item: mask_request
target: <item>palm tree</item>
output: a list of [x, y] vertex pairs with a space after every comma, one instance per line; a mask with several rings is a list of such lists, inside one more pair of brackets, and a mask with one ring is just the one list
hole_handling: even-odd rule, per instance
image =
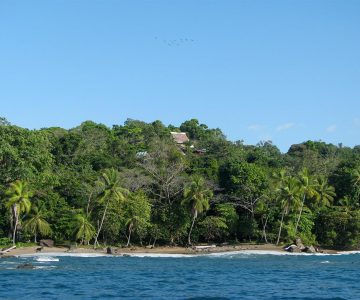
[[353, 184], [356, 186], [360, 186], [360, 167], [356, 168], [355, 170], [353, 170], [352, 174], [353, 180]]
[[321, 176], [317, 177], [317, 183], [315, 187], [317, 195], [317, 199], [322, 205], [326, 206], [330, 206], [330, 205], [334, 199], [335, 195], [336, 197], [335, 189], [333, 186], [329, 185], [327, 180], [324, 176]]
[[281, 184], [286, 181], [287, 177], [286, 171], [285, 169], [281, 169], [278, 173], [274, 172], [272, 175], [272, 178], [279, 184]]
[[127, 220], [126, 225], [128, 231], [127, 242], [126, 247], [129, 247], [130, 243], [131, 235], [136, 229], [140, 221], [141, 221], [139, 217], [137, 216], [133, 216]]
[[31, 207], [31, 203], [30, 199], [33, 195], [32, 190], [31, 192], [27, 183], [19, 180], [16, 181], [11, 183], [5, 194], [6, 194], [7, 198], [6, 207], [11, 209], [12, 221], [12, 235], [13, 245], [15, 245], [16, 239], [16, 235], [19, 223], [20, 218], [20, 214], [24, 212], [28, 213]]
[[210, 206], [209, 201], [213, 196], [213, 192], [206, 187], [205, 182], [203, 178], [198, 176], [194, 176], [192, 181], [189, 185], [185, 187], [184, 194], [185, 199], [182, 202], [182, 204], [189, 208], [192, 218], [192, 223], [188, 235], [188, 245], [191, 245], [191, 236], [194, 225], [198, 214], [208, 210]]
[[277, 191], [279, 195], [278, 198], [279, 199], [281, 204], [282, 212], [279, 231], [277, 240], [276, 245], [279, 245], [282, 230], [284, 218], [289, 212], [293, 206], [297, 205], [297, 204], [299, 200], [299, 186], [297, 181], [296, 178], [292, 177], [287, 177], [285, 178], [284, 178], [283, 182], [280, 186]]
[[311, 176], [309, 174], [308, 170], [305, 168], [299, 173], [298, 178], [298, 182], [302, 196], [302, 200], [295, 228], [295, 234], [297, 233], [298, 229], [298, 227], [306, 200], [310, 198], [317, 197], [318, 197], [318, 195], [316, 189], [316, 183], [315, 179]]
[[339, 205], [345, 213], [349, 213], [354, 210], [358, 208], [359, 205], [357, 201], [354, 200], [354, 198], [347, 196], [346, 196], [338, 201]]
[[82, 213], [74, 215], [74, 234], [76, 238], [76, 240], [81, 240], [80, 244], [82, 245], [85, 243], [89, 243], [89, 242], [94, 236], [96, 231], [94, 227], [86, 216]]
[[51, 228], [49, 224], [44, 218], [42, 210], [37, 208], [38, 207], [34, 206], [32, 208], [32, 212], [33, 212], [30, 216], [24, 223], [24, 229], [34, 235], [34, 242], [37, 243], [37, 234], [39, 233], [44, 236], [48, 235], [52, 232]]
[[98, 196], [98, 204], [105, 205], [100, 223], [95, 237], [94, 248], [98, 245], [98, 238], [103, 226], [104, 221], [106, 217], [108, 207], [110, 203], [116, 203], [120, 204], [123, 200], [124, 201], [126, 196], [129, 192], [128, 190], [121, 187], [119, 172], [114, 169], [106, 169], [102, 174], [99, 181], [99, 185], [101, 186], [101, 191]]
[[355, 196], [356, 200], [358, 200], [360, 193], [360, 167], [357, 167], [352, 173], [352, 183], [354, 184], [355, 190]]

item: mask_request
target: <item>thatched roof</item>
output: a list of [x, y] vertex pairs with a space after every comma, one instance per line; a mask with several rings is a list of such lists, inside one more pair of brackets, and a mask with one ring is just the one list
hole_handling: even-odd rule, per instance
[[182, 144], [186, 143], [190, 141], [189, 138], [188, 138], [186, 133], [182, 132], [171, 132], [171, 134], [174, 140], [177, 144]]

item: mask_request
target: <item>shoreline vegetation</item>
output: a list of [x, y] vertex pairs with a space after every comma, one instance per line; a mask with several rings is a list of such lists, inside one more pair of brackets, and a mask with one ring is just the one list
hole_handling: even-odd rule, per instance
[[[280, 246], [289, 245], [288, 251], [313, 253], [320, 249], [360, 250], [360, 145], [352, 148], [317, 141], [309, 141], [292, 145], [287, 153], [283, 153], [270, 141], [262, 141], [255, 145], [245, 145], [243, 141], [228, 141], [220, 129], [212, 129], [195, 119], [186, 121], [179, 126], [165, 125], [159, 121], [148, 123], [129, 119], [122, 125], [107, 126], [89, 121], [69, 130], [57, 127], [29, 130], [10, 124], [5, 118], [0, 118], [0, 248], [19, 246], [3, 256], [40, 249], [26, 246], [46, 240], [51, 244], [38, 251], [48, 251], [54, 245], [79, 245], [77, 251], [95, 251], [103, 245], [117, 245], [119, 253], [194, 253], [252, 250], [284, 251]], [[229, 246], [202, 248], [198, 245], [225, 245]]]

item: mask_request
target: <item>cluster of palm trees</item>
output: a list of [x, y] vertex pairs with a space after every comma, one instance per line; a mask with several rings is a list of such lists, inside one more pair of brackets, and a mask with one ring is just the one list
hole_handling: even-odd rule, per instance
[[[102, 173], [96, 185], [98, 191], [96, 199], [98, 204], [102, 206], [101, 217], [98, 222], [97, 228], [95, 228], [90, 219], [91, 210], [87, 209], [86, 213], [78, 213], [73, 216], [72, 221], [75, 239], [82, 244], [89, 244], [90, 240], [94, 239], [94, 247], [99, 246], [99, 238], [110, 206], [122, 204], [127, 198], [130, 192], [121, 186], [121, 180], [119, 172], [114, 169], [108, 169]], [[50, 225], [45, 219], [43, 207], [37, 207], [31, 200], [35, 193], [31, 189], [28, 183], [23, 181], [17, 180], [9, 186], [6, 192], [7, 201], [5, 206], [10, 209], [12, 236], [12, 241], [15, 246], [20, 224], [21, 222], [23, 229], [34, 236], [34, 242], [37, 242], [37, 237], [39, 233], [43, 236], [49, 236], [52, 231]], [[212, 192], [207, 187], [205, 181], [202, 177], [195, 176], [191, 182], [184, 188], [184, 199], [182, 203], [188, 209], [192, 217], [192, 221], [188, 236], [188, 244], [191, 245], [191, 235], [197, 218], [199, 214], [209, 209], [209, 201], [212, 197]], [[131, 235], [140, 221], [137, 215], [129, 217], [126, 223], [127, 229], [127, 245], [130, 244]]]
[[303, 211], [305, 205], [312, 203], [315, 205], [329, 206], [336, 195], [334, 187], [330, 186], [324, 176], [317, 177], [310, 175], [307, 169], [303, 169], [297, 176], [287, 176], [285, 170], [280, 171], [279, 175], [275, 175], [277, 182], [276, 192], [282, 209], [280, 225], [276, 244], [278, 245], [280, 241], [285, 216], [292, 210], [298, 210], [297, 213], [295, 228], [295, 235], [298, 233], [299, 225]]
[[[15, 245], [19, 229], [19, 226], [22, 222], [22, 228], [26, 231], [34, 236], [34, 242], [37, 243], [37, 237], [39, 233], [43, 236], [49, 236], [52, 231], [50, 225], [45, 219], [43, 207], [38, 207], [30, 201], [34, 195], [34, 191], [32, 191], [28, 183], [24, 181], [18, 180], [10, 184], [6, 192], [6, 206], [10, 211], [12, 238], [13, 245]], [[114, 202], [121, 203], [129, 192], [125, 189], [121, 187], [119, 174], [115, 169], [110, 169], [103, 172], [97, 184], [100, 190], [97, 196], [97, 200], [99, 204], [104, 206], [101, 219], [96, 231], [90, 220], [89, 212], [85, 213], [78, 213], [73, 216], [73, 221], [74, 235], [76, 239], [81, 241], [81, 244], [89, 243], [90, 240], [95, 237], [94, 247], [98, 246], [98, 239], [104, 223], [109, 205]]]
[[29, 187], [28, 183], [18, 180], [12, 183], [11, 183], [6, 193], [7, 198], [6, 207], [10, 209], [12, 236], [12, 241], [15, 246], [16, 238], [21, 219], [21, 215], [25, 213], [27, 216], [23, 225], [24, 229], [34, 235], [34, 241], [37, 242], [37, 234], [40, 233], [43, 235], [47, 235], [51, 233], [51, 229], [49, 223], [45, 219], [43, 215], [43, 210], [39, 208], [32, 204], [30, 200], [34, 193]]
[[[274, 176], [276, 184], [274, 188], [278, 202], [281, 208], [280, 224], [276, 244], [280, 243], [285, 217], [291, 212], [295, 212], [296, 217], [295, 226], [295, 236], [299, 230], [304, 207], [311, 205], [314, 207], [329, 206], [336, 195], [333, 187], [329, 185], [325, 177], [309, 175], [308, 169], [304, 169], [295, 176], [290, 176], [283, 170]], [[97, 228], [92, 224], [90, 217], [92, 213], [88, 206], [85, 213], [81, 212], [74, 215], [73, 219], [74, 237], [82, 244], [89, 244], [90, 240], [94, 239], [94, 247], [99, 246], [99, 236], [102, 231], [109, 207], [122, 204], [129, 196], [130, 192], [122, 186], [119, 172], [113, 169], [108, 169], [103, 172], [97, 182], [96, 202], [101, 208]], [[22, 223], [22, 229], [33, 235], [36, 243], [38, 234], [42, 236], [47, 236], [51, 234], [51, 227], [45, 219], [43, 206], [38, 207], [30, 201], [34, 193], [26, 182], [18, 180], [11, 184], [6, 192], [6, 206], [10, 211], [11, 221], [12, 241], [15, 245], [20, 224]], [[184, 199], [181, 204], [187, 209], [192, 217], [187, 239], [188, 245], [192, 244], [191, 237], [198, 215], [210, 209], [209, 201], [214, 195], [201, 176], [193, 176], [191, 180], [184, 188]], [[138, 215], [131, 215], [126, 222], [127, 232], [127, 245], [129, 245], [131, 236], [140, 221]], [[354, 180], [354, 185], [360, 185], [360, 172]]]

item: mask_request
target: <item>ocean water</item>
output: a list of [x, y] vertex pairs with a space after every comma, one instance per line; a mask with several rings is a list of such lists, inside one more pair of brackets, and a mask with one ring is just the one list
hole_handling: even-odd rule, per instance
[[[196, 256], [168, 255], [139, 255], [132, 257], [121, 257], [82, 255], [81, 256], [45, 255], [0, 259], [0, 299], [195, 299], [360, 299], [360, 253], [350, 253], [346, 255], [276, 255], [270, 252], [266, 254], [252, 251], [242, 253], [233, 253]], [[17, 265], [28, 263], [34, 264], [35, 269], [16, 269]]]

